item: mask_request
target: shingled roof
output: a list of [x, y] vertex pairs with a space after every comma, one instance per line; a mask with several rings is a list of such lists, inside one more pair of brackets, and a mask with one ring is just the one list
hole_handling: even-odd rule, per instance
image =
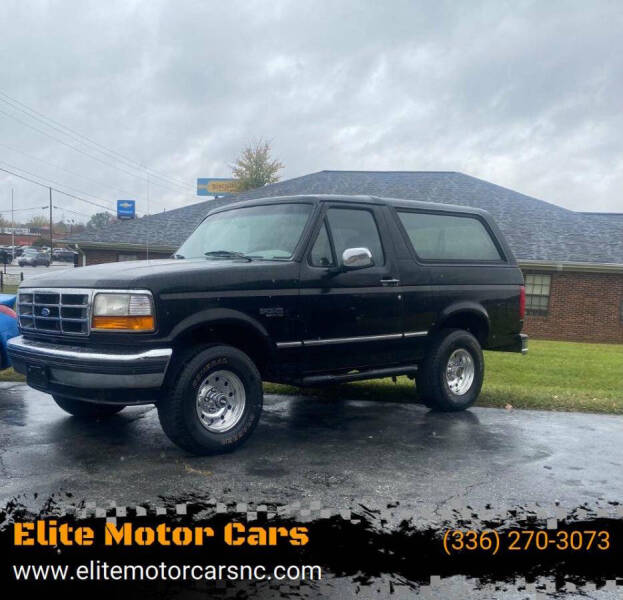
[[114, 221], [108, 225], [97, 229], [88, 229], [67, 239], [71, 243], [75, 243], [85, 247], [101, 245], [114, 246], [129, 246], [144, 247], [148, 244], [153, 249], [162, 249], [168, 251], [172, 251], [179, 247], [182, 243], [203, 219], [210, 210], [230, 200], [221, 199], [206, 201], [136, 219]]
[[[491, 213], [504, 233], [517, 258], [522, 262], [566, 263], [573, 262], [623, 265], [623, 234], [620, 220], [572, 211], [465, 174], [454, 172], [384, 172], [362, 171], [322, 171], [256, 189], [237, 196], [235, 200], [302, 194], [362, 194], [461, 205], [485, 209]], [[75, 242], [88, 246], [89, 242], [133, 244], [145, 244], [148, 235], [154, 248], [157, 242], [164, 247], [176, 248], [211, 209], [232, 200], [218, 199], [199, 203], [136, 220], [117, 223], [95, 231], [88, 231], [73, 238]]]

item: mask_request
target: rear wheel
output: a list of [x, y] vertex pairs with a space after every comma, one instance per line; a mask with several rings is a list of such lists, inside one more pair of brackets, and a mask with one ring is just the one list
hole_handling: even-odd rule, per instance
[[63, 396], [55, 395], [52, 397], [58, 406], [68, 413], [81, 418], [92, 418], [112, 416], [125, 408], [125, 405], [118, 405], [94, 403], [77, 400]]
[[239, 446], [251, 435], [259, 420], [263, 403], [263, 395], [261, 377], [253, 361], [243, 352], [231, 346], [216, 345], [199, 350], [180, 367], [169, 389], [169, 394], [158, 402], [158, 412], [161, 425], [165, 433], [175, 444], [192, 453], [202, 455], [231, 451]]
[[439, 332], [433, 341], [426, 358], [416, 378], [418, 393], [426, 405], [435, 410], [450, 412], [464, 410], [474, 404], [480, 392], [484, 377], [484, 357], [478, 340], [468, 331], [459, 329], [447, 329]]

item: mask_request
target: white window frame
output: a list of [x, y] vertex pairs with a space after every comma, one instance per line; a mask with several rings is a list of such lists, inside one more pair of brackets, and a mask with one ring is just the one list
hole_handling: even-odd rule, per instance
[[[526, 273], [524, 276], [526, 295], [526, 314], [529, 316], [547, 316], [549, 312], [552, 284], [552, 275], [548, 273]], [[547, 302], [542, 302], [544, 297]]]

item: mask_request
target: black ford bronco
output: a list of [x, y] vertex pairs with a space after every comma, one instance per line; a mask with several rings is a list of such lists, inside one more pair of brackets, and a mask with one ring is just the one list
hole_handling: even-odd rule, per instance
[[78, 417], [100, 417], [116, 413], [128, 405], [156, 403], [162, 427], [171, 440], [191, 453], [206, 454], [235, 448], [248, 438], [259, 420], [263, 400], [262, 381], [283, 382], [303, 387], [406, 374], [415, 380], [421, 400], [435, 410], [456, 411], [472, 406], [480, 391], [484, 374], [483, 349], [526, 352], [527, 335], [521, 334], [525, 302], [522, 273], [498, 228], [485, 211], [463, 207], [362, 196], [318, 196], [275, 197], [231, 204], [213, 210], [170, 260], [111, 263], [33, 277], [20, 286], [17, 306], [21, 335], [9, 341], [9, 352], [15, 369], [26, 375], [29, 386], [50, 393], [61, 408]]

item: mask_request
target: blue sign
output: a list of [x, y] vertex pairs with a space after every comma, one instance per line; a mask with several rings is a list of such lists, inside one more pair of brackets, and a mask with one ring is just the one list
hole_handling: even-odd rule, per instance
[[117, 200], [117, 218], [122, 220], [123, 219], [135, 219], [135, 200]]
[[230, 196], [239, 193], [239, 182], [237, 179], [229, 178], [197, 178], [197, 196]]

